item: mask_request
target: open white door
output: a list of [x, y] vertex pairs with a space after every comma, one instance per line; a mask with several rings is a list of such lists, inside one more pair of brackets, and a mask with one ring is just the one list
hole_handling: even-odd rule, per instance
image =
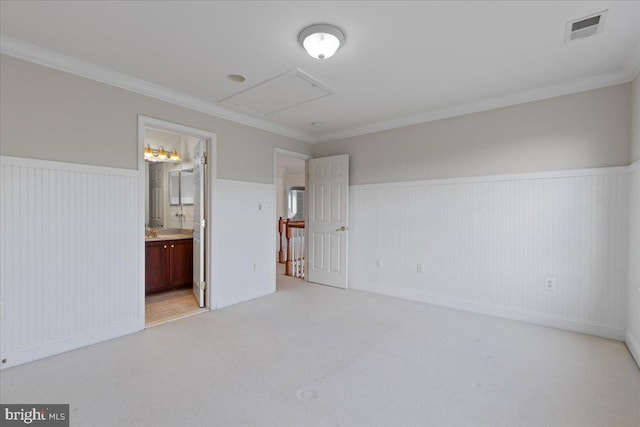
[[336, 156], [312, 159], [308, 162], [308, 216], [307, 220], [308, 236], [308, 256], [307, 281], [347, 289], [347, 252], [348, 214], [349, 156], [345, 154]]
[[205, 289], [205, 230], [204, 207], [204, 191], [206, 159], [204, 148], [204, 141], [200, 140], [197, 145], [194, 154], [194, 198], [193, 209], [194, 213], [193, 236], [193, 293], [200, 307], [204, 307], [205, 303], [204, 293]]

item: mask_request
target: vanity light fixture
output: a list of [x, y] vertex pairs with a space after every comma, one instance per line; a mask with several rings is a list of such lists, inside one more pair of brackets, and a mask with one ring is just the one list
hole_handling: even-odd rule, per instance
[[162, 146], [161, 146], [160, 150], [157, 155], [158, 160], [159, 160], [163, 161], [168, 160], [168, 156], [166, 152]]
[[180, 162], [181, 158], [176, 149], [174, 147], [169, 154], [165, 151], [164, 147], [161, 146], [160, 149], [155, 149], [146, 144], [144, 151], [144, 159], [152, 162], [163, 161], [167, 161]]
[[182, 160], [181, 159], [175, 148], [171, 151], [169, 158], [170, 160], [178, 162]]
[[150, 144], [146, 144], [146, 146], [144, 150], [144, 158], [147, 160], [151, 160], [154, 156], [154, 155], [153, 151], [149, 145]]
[[299, 33], [298, 40], [308, 54], [314, 58], [322, 60], [333, 56], [345, 41], [345, 36], [342, 30], [330, 24], [315, 24], [305, 28]]

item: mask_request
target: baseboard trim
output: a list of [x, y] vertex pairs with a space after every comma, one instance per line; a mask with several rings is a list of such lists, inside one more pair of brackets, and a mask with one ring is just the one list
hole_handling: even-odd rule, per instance
[[625, 334], [625, 343], [628, 349], [639, 368], [640, 368], [640, 342], [633, 336], [628, 329]]
[[219, 298], [217, 301], [216, 309], [219, 309], [230, 306], [245, 302], [258, 298], [269, 295], [275, 292], [275, 290], [269, 290], [269, 291], [252, 294], [246, 294], [238, 296], [223, 298]]
[[48, 343], [29, 348], [12, 351], [2, 354], [1, 358], [8, 361], [2, 365], [0, 369], [5, 369], [13, 367], [87, 346], [122, 336], [137, 332], [144, 329], [144, 325], [141, 326], [140, 321], [136, 320], [130, 322], [105, 329]]
[[531, 312], [510, 308], [494, 306], [418, 293], [408, 290], [394, 289], [364, 282], [354, 282], [350, 281], [348, 286], [352, 289], [371, 292], [409, 300], [418, 301], [439, 306], [486, 315], [524, 322], [602, 337], [615, 340], [624, 341], [625, 337], [625, 330], [606, 325], [559, 317], [537, 312]]

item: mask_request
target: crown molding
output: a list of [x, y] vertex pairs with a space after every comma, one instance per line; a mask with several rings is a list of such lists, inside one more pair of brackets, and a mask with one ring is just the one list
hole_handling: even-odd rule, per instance
[[324, 135], [318, 142], [329, 142], [341, 139], [358, 136], [444, 119], [516, 105], [566, 95], [582, 92], [628, 82], [633, 80], [640, 66], [640, 54], [636, 60], [628, 60], [623, 69], [606, 75], [553, 85], [528, 91], [519, 92], [500, 97], [491, 98], [471, 103], [438, 109], [430, 110], [417, 114], [367, 126], [340, 131]]
[[623, 71], [629, 75], [629, 80], [633, 80], [637, 77], [640, 72], [640, 38], [633, 49], [632, 48], [631, 54], [628, 59], [624, 66]]
[[4, 35], [0, 34], [0, 53], [4, 54], [83, 77], [224, 119], [308, 143], [323, 143], [383, 131], [515, 105], [625, 83], [633, 80], [640, 70], [640, 39], [621, 70], [601, 76], [593, 77], [487, 99], [476, 102], [425, 111], [420, 113], [365, 126], [333, 132], [316, 137], [229, 109], [216, 104], [157, 85], [45, 48]]
[[91, 63], [5, 35], [0, 34], [0, 53], [69, 73], [160, 100], [231, 121], [291, 138], [304, 142], [315, 142], [308, 135], [270, 122], [239, 113], [211, 102], [185, 94]]

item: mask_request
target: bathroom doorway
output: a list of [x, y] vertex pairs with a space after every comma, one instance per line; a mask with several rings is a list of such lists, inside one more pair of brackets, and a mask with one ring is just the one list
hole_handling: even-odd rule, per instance
[[210, 275], [210, 242], [208, 229], [213, 171], [209, 169], [208, 159], [215, 141], [215, 135], [153, 119], [141, 118], [140, 131], [144, 179], [144, 241], [143, 308], [145, 327], [153, 326], [208, 311], [211, 303], [209, 296], [211, 282], [207, 280]]

